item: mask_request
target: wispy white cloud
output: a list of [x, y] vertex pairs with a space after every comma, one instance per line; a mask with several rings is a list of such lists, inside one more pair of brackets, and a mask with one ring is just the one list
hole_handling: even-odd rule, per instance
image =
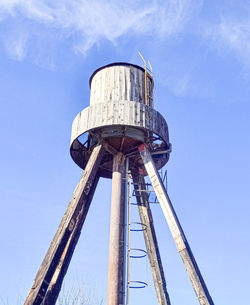
[[[0, 0], [0, 20], [4, 21], [10, 17], [14, 19], [23, 18], [37, 25], [37, 32], [39, 27], [44, 27], [51, 31], [55, 31], [60, 37], [73, 40], [73, 47], [75, 51], [85, 54], [93, 45], [97, 44], [104, 39], [116, 44], [118, 39], [126, 34], [143, 35], [153, 35], [157, 38], [164, 38], [181, 32], [194, 13], [201, 4], [202, 0], [191, 0], [145, 1], [139, 0], [121, 1], [115, 0], [111, 1], [97, 0], [88, 1], [84, 0], [63, 0], [59, 1], [37, 0]], [[17, 32], [16, 36], [5, 40], [5, 45], [8, 51], [19, 60], [23, 59], [28, 52], [29, 46], [29, 40], [27, 37], [33, 38], [35, 34], [33, 30], [26, 27], [27, 34], [24, 40], [22, 32], [18, 38], [19, 29], [15, 28]]]
[[27, 33], [19, 33], [16, 37], [16, 35], [13, 37], [8, 37], [8, 38], [4, 43], [6, 49], [12, 58], [17, 59], [15, 60], [21, 61], [25, 58], [27, 51], [26, 45], [27, 41]]
[[182, 69], [178, 68], [170, 72], [172, 73], [164, 72], [167, 76], [159, 78], [159, 83], [167, 87], [171, 91], [174, 96], [184, 98], [201, 99], [212, 100], [214, 97], [215, 90], [212, 82], [207, 80], [205, 81], [202, 79], [197, 71], [196, 72], [197, 68], [194, 62], [189, 64], [189, 65]]
[[219, 31], [219, 35], [222, 39], [222, 42], [236, 52], [237, 56], [241, 62], [245, 64], [249, 67], [250, 67], [250, 20], [248, 19], [249, 20], [235, 22], [225, 21], [220, 24]]
[[217, 50], [220, 54], [224, 55], [229, 53], [230, 51], [246, 68], [250, 68], [250, 20], [242, 18], [235, 18], [238, 16], [228, 17], [223, 16], [217, 24], [206, 25], [203, 34], [209, 46], [213, 49]]

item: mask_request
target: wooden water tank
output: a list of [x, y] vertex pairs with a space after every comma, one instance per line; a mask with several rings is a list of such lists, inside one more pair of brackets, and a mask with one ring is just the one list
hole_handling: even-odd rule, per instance
[[[97, 69], [90, 78], [90, 106], [86, 108], [77, 115], [72, 125], [71, 144], [70, 152], [73, 159], [80, 167], [84, 169], [90, 155], [92, 149], [97, 143], [104, 142], [116, 150], [121, 152], [125, 155], [130, 155], [131, 164], [135, 166], [140, 166], [140, 155], [137, 148], [141, 143], [146, 143], [153, 154], [157, 149], [165, 152], [165, 153], [154, 158], [157, 168], [161, 168], [168, 160], [170, 152], [166, 152], [169, 149], [168, 130], [167, 124], [162, 115], [153, 108], [153, 78], [148, 74], [145, 75], [145, 70], [139, 66], [127, 63], [114, 63]], [[103, 160], [102, 168], [100, 169], [102, 177], [111, 175], [113, 155], [108, 151]]]
[[[90, 106], [99, 103], [105, 103], [109, 101], [117, 101], [121, 100], [138, 102], [153, 107], [153, 81], [152, 77], [148, 73], [146, 76], [147, 81], [146, 87], [145, 85], [145, 73], [144, 69], [139, 66], [126, 63], [115, 63], [100, 68], [93, 73], [90, 79], [90, 86], [91, 90], [90, 101]], [[145, 87], [147, 88], [147, 97], [146, 99], [145, 92]]]

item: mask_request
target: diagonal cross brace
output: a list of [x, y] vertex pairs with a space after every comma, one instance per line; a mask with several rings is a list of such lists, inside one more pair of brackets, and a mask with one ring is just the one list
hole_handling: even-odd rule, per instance
[[[98, 179], [97, 177], [100, 163], [104, 152], [102, 145], [99, 145], [94, 148], [80, 181], [75, 190], [72, 198], [65, 213], [39, 270], [24, 305], [40, 305], [47, 298], [45, 298], [48, 288], [54, 289], [59, 288], [60, 289], [59, 281], [62, 281], [65, 274], [72, 255], [88, 210]], [[59, 290], [55, 299], [49, 303], [46, 304], [54, 305], [59, 292]], [[58, 284], [54, 286], [50, 285], [53, 278], [53, 282]], [[65, 272], [65, 273], [61, 273], [61, 266]]]
[[184, 233], [167, 193], [164, 187], [160, 177], [150, 153], [145, 144], [139, 145], [139, 151], [148, 175], [150, 179], [160, 204], [174, 240], [178, 251], [182, 259], [189, 277], [199, 301], [201, 305], [214, 305], [213, 301], [210, 295], [200, 271]]

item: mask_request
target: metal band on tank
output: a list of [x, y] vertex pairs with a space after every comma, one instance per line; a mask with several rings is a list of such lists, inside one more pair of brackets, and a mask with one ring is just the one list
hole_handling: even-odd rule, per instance
[[93, 78], [95, 74], [99, 72], [101, 70], [109, 67], [116, 66], [131, 66], [139, 69], [144, 72], [145, 72], [145, 69], [140, 66], [137, 65], [124, 62], [114, 62], [116, 63], [112, 63], [101, 67], [95, 70], [90, 77], [89, 82], [89, 86], [91, 90], [91, 83]]

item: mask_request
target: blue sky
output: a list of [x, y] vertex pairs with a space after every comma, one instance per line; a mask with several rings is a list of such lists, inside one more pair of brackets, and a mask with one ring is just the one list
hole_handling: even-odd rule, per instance
[[[249, 294], [249, 266], [250, 168], [249, 161], [250, 97], [250, 1], [201, 1], [197, 0], [133, 1], [55, 1], [1, 0], [0, 5], [0, 110], [1, 138], [1, 219], [0, 304], [21, 304], [24, 300], [81, 175], [81, 171], [72, 161], [69, 154], [69, 143], [72, 122], [77, 113], [89, 105], [89, 92], [88, 79], [95, 69], [110, 62], [124, 61], [142, 65], [138, 50], [151, 62], [154, 70], [155, 90], [154, 94], [155, 108], [162, 113], [168, 122], [173, 149], [168, 166], [168, 191], [215, 304], [229, 305], [242, 304], [250, 305]], [[102, 179], [95, 196], [65, 281], [65, 291], [76, 285], [84, 286], [87, 294], [94, 294], [95, 304], [106, 304], [108, 245], [111, 181]], [[182, 304], [189, 305], [198, 303], [159, 206], [152, 207], [170, 297], [173, 305]], [[131, 291], [131, 304], [157, 304], [147, 262], [142, 260], [132, 267], [133, 278], [150, 282], [148, 289]], [[132, 238], [136, 246], [142, 245], [142, 237], [137, 235]]]

